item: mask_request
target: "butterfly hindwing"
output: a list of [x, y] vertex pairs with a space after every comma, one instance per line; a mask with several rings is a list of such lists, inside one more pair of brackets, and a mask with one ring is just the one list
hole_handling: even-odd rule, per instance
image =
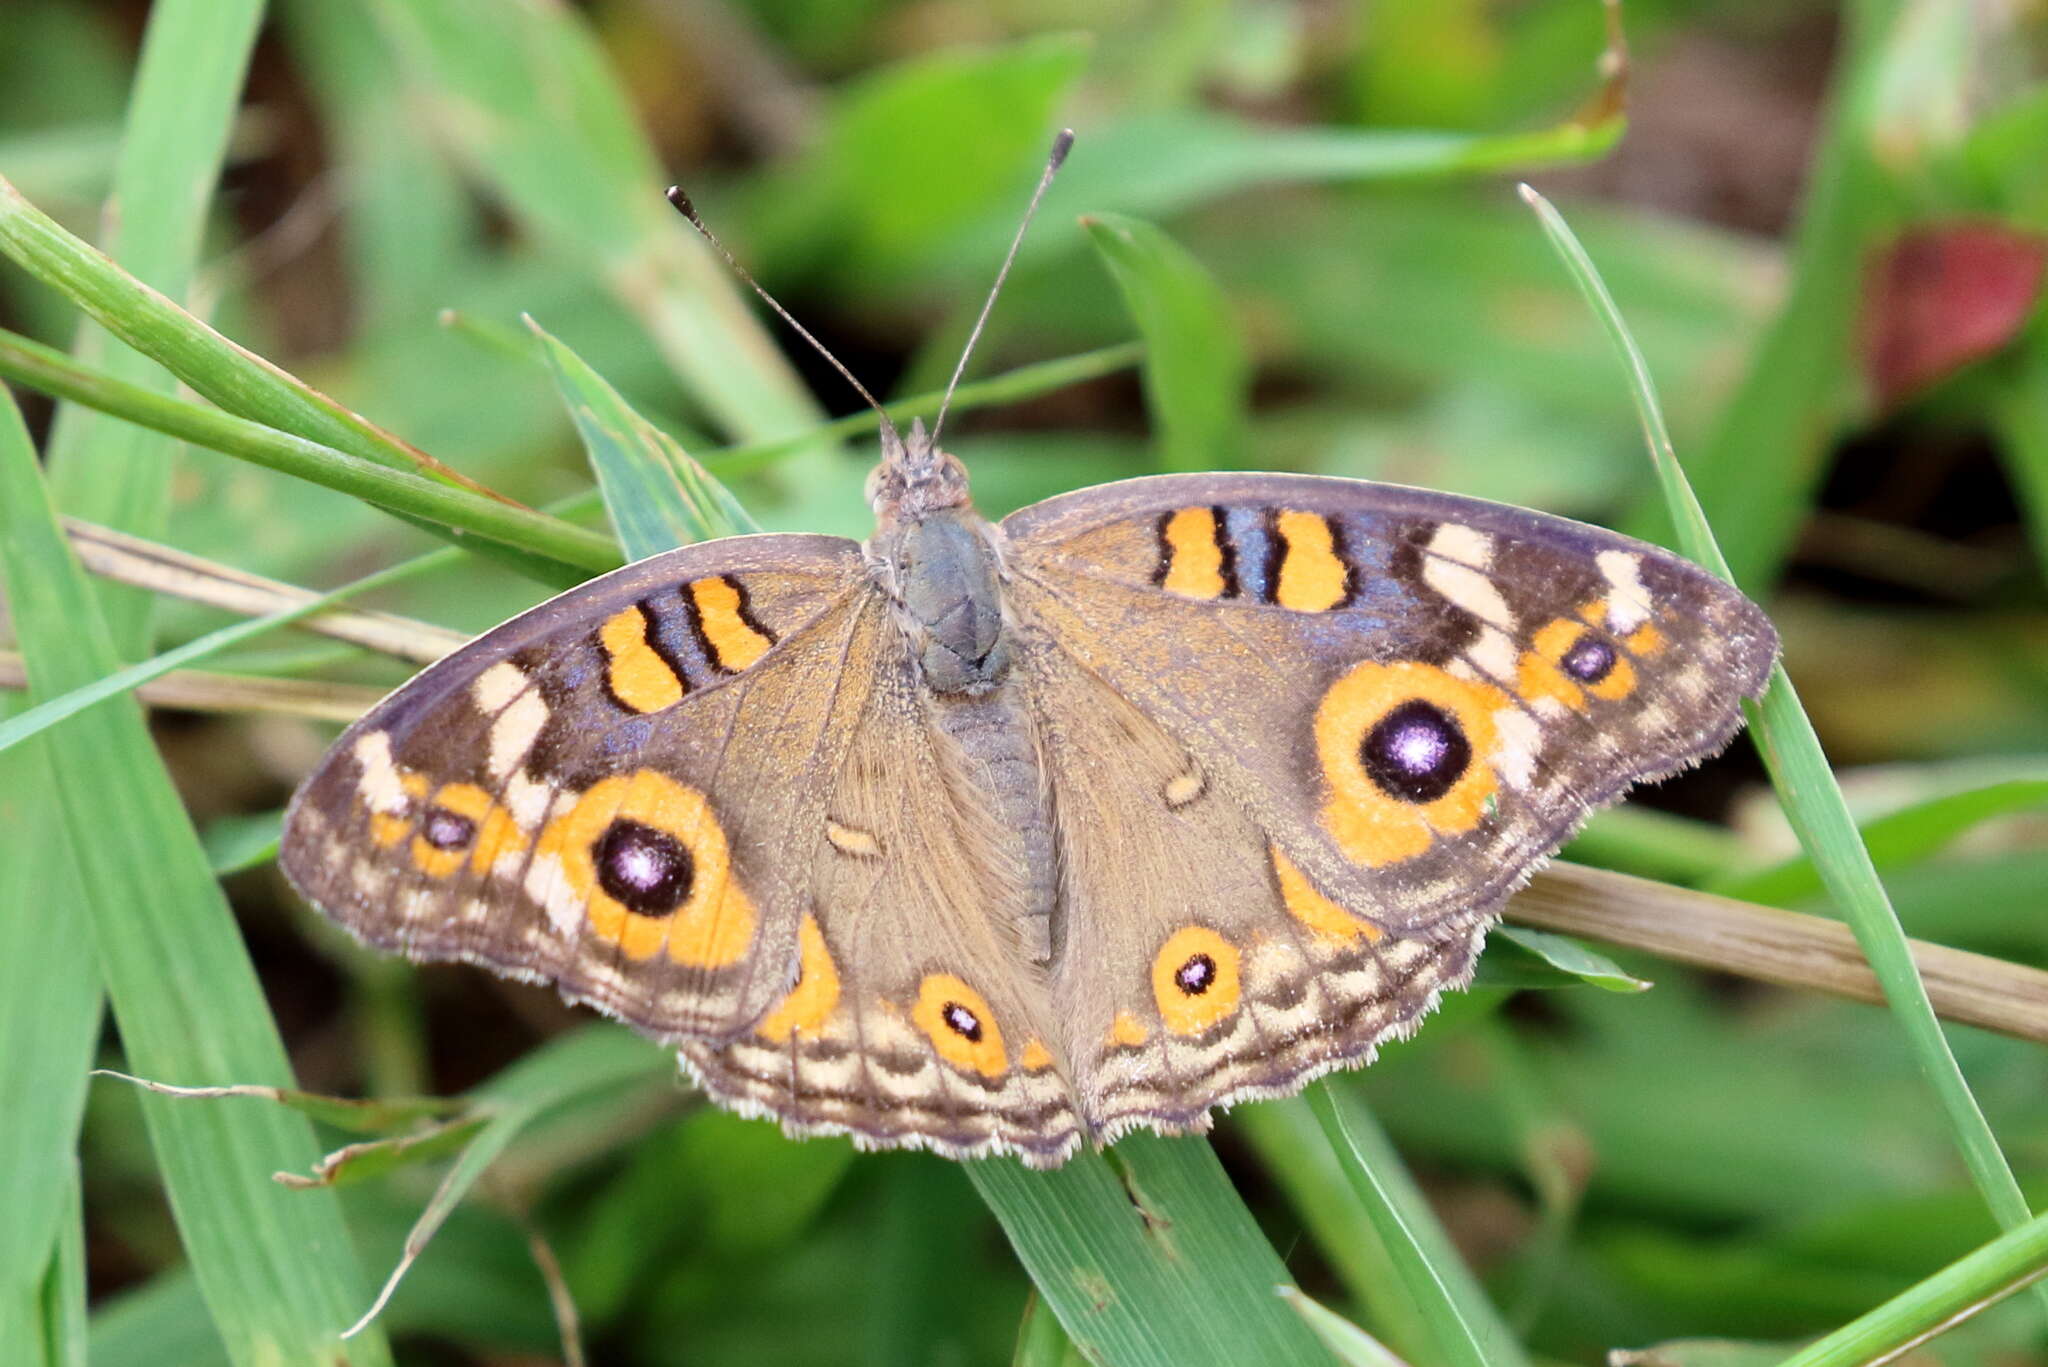
[[1051, 635], [1025, 636], [1018, 665], [1041, 721], [1041, 744], [1060, 832], [1061, 914], [1050, 987], [1077, 1093], [1091, 1129], [1107, 1140], [1140, 1123], [1170, 1131], [1207, 1129], [1210, 1108], [1236, 1100], [1289, 1093], [1311, 1076], [1368, 1057], [1383, 1039], [1412, 1031], [1445, 989], [1463, 985], [1476, 958], [1483, 926], [1464, 927], [1436, 939], [1391, 933], [1316, 896], [1249, 810], [1216, 785], [1187, 749], [1096, 676]]
[[280, 864], [307, 897], [364, 941], [420, 959], [461, 959], [529, 980], [545, 980], [657, 1037], [737, 1031], [782, 994], [795, 971], [804, 884], [774, 857], [795, 831], [820, 821], [817, 776], [836, 767], [863, 676], [846, 668], [859, 625], [872, 622], [875, 595], [854, 542], [819, 536], [758, 536], [693, 546], [642, 561], [544, 603], [438, 662], [354, 724], [300, 791], [287, 818]]
[[[1550, 516], [1465, 498], [1355, 481], [1271, 474], [1164, 476], [1113, 484], [1051, 499], [1005, 520], [1011, 587], [1020, 613], [1179, 743], [1211, 782], [1272, 838], [1308, 891], [1392, 933], [1446, 934], [1450, 926], [1478, 923], [1592, 810], [1638, 779], [1660, 776], [1716, 751], [1740, 722], [1739, 699], [1762, 691], [1777, 641], [1762, 613], [1728, 585], [1669, 553], [1619, 535]], [[1262, 859], [1256, 849], [1217, 851], [1217, 859]]]
[[680, 1052], [693, 1075], [712, 1095], [744, 1112], [778, 1116], [793, 1133], [849, 1133], [866, 1146], [924, 1146], [957, 1158], [1012, 1151], [1037, 1166], [1057, 1163], [1079, 1143], [1083, 1129], [1061, 1068], [1063, 1053], [1044, 966], [1034, 960], [1028, 932], [1030, 880], [967, 756], [939, 720], [944, 708], [1001, 705], [936, 700], [923, 689], [893, 629], [880, 656], [855, 662], [877, 677], [829, 788], [823, 820], [781, 857], [808, 876], [810, 903], [803, 925], [802, 971], [790, 992], [748, 1031], [730, 1041], [684, 1041]]

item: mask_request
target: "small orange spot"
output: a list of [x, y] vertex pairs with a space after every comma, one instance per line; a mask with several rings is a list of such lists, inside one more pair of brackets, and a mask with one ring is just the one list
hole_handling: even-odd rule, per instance
[[1296, 920], [1319, 936], [1327, 939], [1352, 942], [1362, 937], [1369, 941], [1378, 941], [1385, 934], [1380, 927], [1365, 919], [1347, 911], [1320, 893], [1275, 844], [1269, 851], [1286, 909]]
[[1624, 643], [1630, 652], [1638, 656], [1647, 656], [1656, 654], [1664, 646], [1664, 637], [1654, 625], [1646, 622], [1624, 639]]
[[468, 862], [482, 828], [481, 823], [492, 807], [491, 798], [482, 788], [470, 783], [443, 784], [434, 794], [429, 807], [442, 809], [471, 823], [468, 839], [445, 848], [434, 844], [425, 837], [430, 817], [423, 814], [409, 849], [415, 865], [428, 876], [436, 878], [446, 877]]
[[1119, 1010], [1115, 1015], [1109, 1035], [1109, 1042], [1120, 1047], [1132, 1048], [1144, 1045], [1149, 1039], [1149, 1029], [1128, 1010]]
[[746, 618], [740, 588], [727, 577], [714, 577], [691, 582], [688, 587], [696, 612], [696, 619], [705, 644], [719, 667], [730, 672], [740, 672], [754, 664], [774, 643], [768, 636]]
[[1020, 1062], [1025, 1071], [1033, 1073], [1041, 1072], [1053, 1065], [1054, 1057], [1046, 1046], [1038, 1038], [1034, 1037], [1027, 1041], [1020, 1054]]
[[1234, 1014], [1240, 1002], [1240, 955], [1236, 946], [1214, 930], [1201, 926], [1186, 926], [1172, 934], [1155, 955], [1151, 975], [1155, 1002], [1167, 1028], [1179, 1035], [1199, 1034]]
[[679, 703], [686, 693], [686, 683], [652, 646], [648, 638], [651, 624], [639, 605], [632, 605], [608, 618], [599, 629], [599, 640], [607, 658], [606, 682], [613, 697], [625, 707], [644, 714], [660, 711]]
[[986, 999], [954, 974], [929, 974], [922, 981], [912, 1017], [943, 1059], [956, 1067], [994, 1078], [1006, 1072], [1009, 1066], [999, 1027]]
[[1350, 571], [1336, 551], [1334, 531], [1328, 519], [1312, 512], [1289, 510], [1279, 512], [1275, 526], [1285, 546], [1273, 599], [1280, 606], [1296, 611], [1321, 612], [1341, 605], [1349, 596]]
[[783, 1044], [793, 1035], [812, 1036], [820, 1032], [836, 1007], [840, 996], [840, 980], [821, 930], [813, 915], [805, 914], [799, 929], [800, 968], [796, 984], [783, 1000], [755, 1026], [756, 1035]]
[[1207, 600], [1222, 597], [1227, 586], [1223, 570], [1224, 559], [1216, 513], [1207, 507], [1192, 507], [1176, 511], [1164, 523], [1163, 536], [1166, 543], [1166, 563], [1161, 585], [1169, 591], [1185, 597]]

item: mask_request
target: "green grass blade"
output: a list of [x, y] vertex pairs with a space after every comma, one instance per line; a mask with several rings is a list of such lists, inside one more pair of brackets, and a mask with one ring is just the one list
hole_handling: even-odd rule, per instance
[[1541, 972], [1533, 981], [1523, 980], [1525, 975], [1517, 973], [1512, 985], [1518, 987], [1584, 984], [1624, 994], [1646, 991], [1654, 984], [1628, 973], [1609, 958], [1566, 936], [1519, 926], [1501, 925], [1491, 933], [1488, 949], [1495, 951], [1483, 956], [1475, 986], [1510, 986], [1504, 966], [1494, 962], [1503, 957], [1499, 950], [1506, 944]]
[[[485, 1121], [462, 1151], [407, 1236], [403, 1254], [377, 1296], [349, 1332], [352, 1336], [374, 1321], [413, 1264], [460, 1201], [520, 1134], [537, 1119], [589, 1097], [674, 1068], [668, 1053], [613, 1026], [595, 1026], [561, 1036], [503, 1071], [472, 1094]], [[324, 1193], [303, 1189], [306, 1198]]]
[[510, 552], [514, 566], [540, 580], [566, 587], [619, 564], [616, 548], [601, 535], [520, 506], [367, 459], [338, 448], [217, 409], [164, 396], [81, 367], [32, 340], [0, 331], [0, 375], [198, 445], [358, 497], [449, 539], [474, 537]]
[[[261, 0], [168, 0], [151, 8], [117, 159], [102, 249], [131, 274], [171, 298], [183, 297], [190, 287], [264, 5]], [[46, 453], [53, 493], [67, 513], [151, 538], [161, 534], [167, 513], [175, 443], [74, 405], [59, 410]], [[82, 329], [76, 349], [80, 359], [120, 378], [168, 394], [176, 382], [148, 358], [118, 344], [90, 323]], [[130, 587], [106, 585], [98, 590], [116, 646], [125, 655], [148, 649], [151, 597]]]
[[1791, 250], [1791, 283], [1777, 316], [1752, 354], [1742, 382], [1725, 404], [1694, 465], [1700, 501], [1710, 514], [1737, 583], [1759, 587], [1774, 580], [1817, 491], [1832, 439], [1856, 402], [1853, 362], [1866, 254], [1898, 212], [1892, 178], [1924, 175], [1926, 125], [1938, 129], [1966, 99], [1974, 18], [1965, 7], [1923, 6], [1891, 0], [1858, 0], [1845, 6], [1839, 63]]
[[488, 494], [480, 485], [442, 465], [231, 340], [121, 268], [31, 204], [6, 180], [0, 177], [0, 252], [71, 300], [105, 328], [227, 412], [327, 445], [372, 462]]
[[615, 76], [580, 16], [563, 6], [532, 0], [379, 0], [375, 10], [415, 86], [411, 106], [433, 120], [517, 220], [576, 260], [598, 263], [621, 303], [636, 314], [700, 405], [734, 433], [751, 438], [777, 437], [816, 425], [818, 412], [722, 263], [699, 243], [660, 197], [666, 179]]
[[1283, 1299], [1297, 1312], [1338, 1359], [1349, 1367], [1407, 1367], [1404, 1363], [1370, 1335], [1356, 1325], [1293, 1288], [1282, 1288]]
[[48, 1334], [43, 1291], [77, 1192], [75, 1151], [91, 1056], [99, 1035], [101, 1008], [98, 970], [87, 927], [77, 915], [31, 915], [31, 907], [76, 907], [78, 896], [60, 814], [48, 800], [53, 782], [44, 745], [32, 745], [0, 757], [0, 1060], [0, 1171], [0, 1184], [6, 1191], [7, 1218], [0, 1220], [0, 1360], [37, 1362]]
[[131, 666], [113, 670], [59, 696], [52, 698], [0, 723], [0, 754], [51, 726], [108, 699], [127, 694], [147, 682], [244, 641], [312, 615], [354, 595], [414, 577], [441, 562], [423, 556], [374, 573], [309, 600], [272, 613], [231, 624]]
[[1239, 1108], [1230, 1114], [1231, 1127], [1248, 1139], [1258, 1154], [1263, 1170], [1278, 1184], [1291, 1209], [1375, 1334], [1411, 1360], [1420, 1360], [1431, 1351], [1432, 1333], [1419, 1305], [1406, 1294], [1403, 1279], [1365, 1201], [1360, 1196], [1307, 1100], [1299, 1096]]
[[1088, 1360], [1113, 1367], [1227, 1365], [1261, 1362], [1316, 1363], [1327, 1357], [1312, 1333], [1273, 1293], [1292, 1280], [1224, 1175], [1211, 1149], [1202, 1141], [1133, 1134], [1107, 1153], [1082, 1152], [1058, 1169], [1038, 1173], [1008, 1159], [970, 1162], [967, 1173], [1005, 1228], [1013, 1247], [1070, 1338]]
[[[958, 414], [977, 408], [1014, 403], [1117, 372], [1140, 362], [1144, 355], [1143, 343], [1129, 341], [1054, 360], [1025, 365], [1006, 373], [980, 380], [963, 381], [953, 394], [949, 413]], [[779, 462], [821, 440], [837, 441], [878, 431], [880, 419], [873, 410], [864, 409], [791, 437], [734, 445], [708, 455], [704, 464], [715, 474], [746, 474]], [[883, 412], [899, 427], [907, 427], [913, 417], [931, 418], [941, 409], [944, 389], [935, 389], [882, 405]]]
[[1783, 1360], [1782, 1367], [1861, 1367], [1865, 1364], [1889, 1362], [2048, 1274], [2048, 1214], [2029, 1220], [1912, 1287], [1863, 1316]]
[[[104, 977], [131, 1066], [154, 1077], [190, 1084], [245, 1082], [289, 1083], [291, 1072], [236, 926], [134, 704], [126, 703], [78, 717], [46, 739]], [[353, 1249], [330, 1193], [296, 1198], [271, 1184], [269, 1172], [307, 1165], [317, 1153], [308, 1121], [275, 1108], [187, 1107], [149, 1097], [142, 1109], [186, 1248], [229, 1353], [240, 1364], [340, 1362], [336, 1333], [361, 1285]], [[36, 687], [65, 691], [112, 671], [117, 660], [90, 588], [64, 540], [18, 411], [0, 399], [0, 554], [10, 609]], [[382, 1340], [371, 1339], [349, 1350], [353, 1365], [388, 1362]]]
[[1429, 1334], [1433, 1351], [1428, 1361], [1464, 1367], [1508, 1367], [1527, 1362], [1521, 1347], [1491, 1305], [1436, 1220], [1386, 1136], [1353, 1088], [1320, 1082], [1308, 1089], [1307, 1100], [1375, 1229], [1404, 1288]]
[[1250, 378], [1248, 362], [1224, 293], [1199, 261], [1153, 224], [1122, 216], [1098, 215], [1084, 220], [1085, 228], [1123, 296], [1124, 302], [1146, 343], [1145, 391], [1163, 469], [1178, 471], [1238, 468], [1244, 464], [1249, 445], [1246, 417]]
[[[1981, 1195], [2002, 1228], [2012, 1229], [2030, 1219], [2026, 1200], [1949, 1046], [1912, 958], [1910, 947], [1809, 720], [1781, 663], [1760, 703], [1746, 705], [1755, 738], [1790, 823], [1877, 976], [1889, 1007], [1905, 1032], [1914, 1059], [1935, 1092], [1950, 1132]], [[1607, 328], [1627, 373], [1659, 484], [1686, 554], [1726, 579], [1731, 570], [1676, 457], [1647, 368], [1593, 263], [1556, 210], [1526, 185], [1522, 192], [1583, 295]]]
[[761, 530], [735, 499], [668, 434], [637, 413], [618, 392], [568, 347], [529, 319], [563, 400], [583, 441], [626, 556], [636, 560], [683, 544]]
[[[1982, 822], [2001, 816], [2048, 806], [2048, 779], [2012, 779], [1928, 799], [1863, 823], [1859, 831], [1876, 870], [1905, 867], [1926, 860]], [[1766, 869], [1704, 881], [1700, 889], [1732, 898], [1787, 908], [1822, 894], [1826, 888], [1811, 858], [1803, 855]]]

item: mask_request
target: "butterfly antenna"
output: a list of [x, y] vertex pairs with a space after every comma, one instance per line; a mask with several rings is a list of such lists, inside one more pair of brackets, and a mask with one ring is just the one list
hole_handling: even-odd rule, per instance
[[898, 430], [884, 409], [868, 390], [826, 347], [771, 295], [764, 289], [702, 221], [687, 194], [680, 186], [671, 186], [666, 192], [666, 198], [689, 222], [740, 278], [807, 343], [835, 369], [877, 414], [882, 427], [892, 439], [901, 440]]
[[964, 347], [948, 385], [932, 430], [931, 443], [935, 449], [955, 389], [963, 374], [969, 358], [990, 316], [993, 306], [1018, 252], [1025, 234], [1050, 184], [1063, 163], [1074, 141], [1072, 129], [1062, 129], [1054, 140], [1047, 163], [980, 314]]

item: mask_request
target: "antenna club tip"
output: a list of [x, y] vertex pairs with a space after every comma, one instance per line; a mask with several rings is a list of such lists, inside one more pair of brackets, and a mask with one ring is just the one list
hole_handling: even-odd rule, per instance
[[694, 211], [692, 203], [686, 191], [679, 185], [670, 185], [665, 192], [665, 198], [680, 212], [687, 216], [692, 215]]
[[1056, 170], [1061, 166], [1072, 147], [1075, 139], [1074, 131], [1070, 128], [1062, 128], [1053, 141], [1050, 157], [1050, 169]]

